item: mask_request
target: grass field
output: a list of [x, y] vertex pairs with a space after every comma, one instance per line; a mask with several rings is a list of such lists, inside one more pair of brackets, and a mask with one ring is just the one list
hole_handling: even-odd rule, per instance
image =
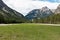
[[0, 26], [0, 40], [60, 40], [60, 26], [54, 26], [44, 25], [32, 24], [19, 24], [17, 25], [10, 25]]

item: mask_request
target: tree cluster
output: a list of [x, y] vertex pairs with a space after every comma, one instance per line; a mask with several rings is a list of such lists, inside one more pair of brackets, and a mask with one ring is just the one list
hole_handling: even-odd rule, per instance
[[58, 14], [54, 14], [49, 16], [45, 18], [36, 19], [38, 18], [34, 19], [33, 20], [32, 22], [35, 23], [46, 23], [55, 24], [59, 24], [60, 22], [60, 13], [56, 13]]

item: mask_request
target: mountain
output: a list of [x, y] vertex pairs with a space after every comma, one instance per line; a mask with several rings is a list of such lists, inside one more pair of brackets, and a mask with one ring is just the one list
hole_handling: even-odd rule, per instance
[[60, 3], [55, 11], [55, 14], [60, 13]]
[[54, 13], [56, 9], [52, 9], [50, 10]]
[[[22, 22], [24, 20], [24, 16], [20, 13], [14, 10], [9, 7], [1, 0], [0, 1], [0, 23], [3, 22], [9, 23], [10, 22]], [[2, 21], [2, 19], [3, 19], [3, 20]]]
[[54, 13], [49, 9], [49, 8], [45, 6], [46, 7], [42, 7], [41, 11], [42, 17], [46, 17]]
[[32, 19], [37, 17], [37, 13], [38, 15], [40, 13], [40, 9], [35, 9], [33, 10], [26, 15], [25, 17], [28, 19]]
[[49, 9], [49, 8], [45, 6], [45, 7], [40, 8], [42, 9], [35, 9], [28, 13], [25, 17], [30, 20], [37, 18], [38, 19], [47, 17], [52, 14], [54, 13]]

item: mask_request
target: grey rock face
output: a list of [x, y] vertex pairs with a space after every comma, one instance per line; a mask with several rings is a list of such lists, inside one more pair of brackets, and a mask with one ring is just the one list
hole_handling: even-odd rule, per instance
[[55, 14], [60, 13], [60, 3], [55, 11]]
[[36, 19], [44, 18], [54, 13], [47, 7], [42, 7], [42, 9], [35, 9], [30, 12], [25, 16], [26, 18], [31, 20], [32, 19], [38, 18]]

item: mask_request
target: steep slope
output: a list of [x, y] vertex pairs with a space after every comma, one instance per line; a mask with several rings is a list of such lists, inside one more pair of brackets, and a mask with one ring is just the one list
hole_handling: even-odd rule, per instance
[[0, 1], [0, 16], [1, 14], [0, 19], [3, 18], [5, 20], [3, 21], [7, 23], [12, 22], [22, 22], [23, 19], [24, 21], [24, 16], [20, 13], [10, 8], [1, 0]]
[[37, 19], [44, 18], [54, 13], [47, 7], [43, 7], [42, 9], [35, 9], [28, 13], [25, 17], [30, 20], [37, 18]]

